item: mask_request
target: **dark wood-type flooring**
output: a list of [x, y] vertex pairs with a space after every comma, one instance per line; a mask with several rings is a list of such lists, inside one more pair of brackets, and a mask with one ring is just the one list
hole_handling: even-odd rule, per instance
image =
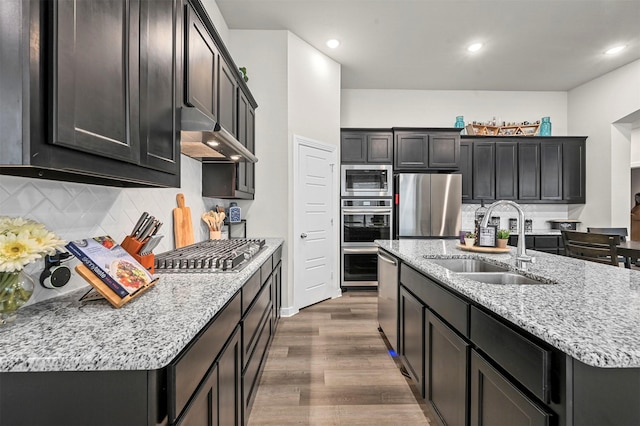
[[400, 371], [398, 361], [389, 354], [384, 340], [378, 330], [376, 293], [369, 291], [347, 291], [339, 298], [322, 302], [304, 309], [293, 317], [281, 319], [270, 349], [249, 421], [249, 426], [266, 425], [420, 425], [438, 424], [428, 420], [429, 413], [423, 400], [415, 395], [415, 389]]

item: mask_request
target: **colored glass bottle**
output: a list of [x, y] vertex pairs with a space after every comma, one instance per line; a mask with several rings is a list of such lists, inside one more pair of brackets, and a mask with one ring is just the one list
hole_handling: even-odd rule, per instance
[[550, 117], [543, 117], [541, 122], [539, 134], [541, 136], [551, 136], [551, 133], [552, 125], [550, 121]]
[[464, 128], [465, 126], [464, 120], [463, 116], [457, 116], [456, 119], [454, 126], [456, 128]]

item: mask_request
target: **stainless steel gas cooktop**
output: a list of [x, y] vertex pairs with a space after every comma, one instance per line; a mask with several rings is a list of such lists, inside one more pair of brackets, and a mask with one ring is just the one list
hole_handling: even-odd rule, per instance
[[250, 263], [251, 259], [265, 247], [265, 239], [233, 239], [229, 240], [210, 240], [183, 247], [175, 250], [155, 255], [155, 273], [197, 273], [238, 272]]

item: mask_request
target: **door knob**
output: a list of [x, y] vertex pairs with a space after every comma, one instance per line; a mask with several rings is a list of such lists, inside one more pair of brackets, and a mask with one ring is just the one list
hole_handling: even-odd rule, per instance
[[300, 238], [305, 239], [303, 238], [307, 238], [307, 234], [306, 233], [302, 233], [300, 236]]

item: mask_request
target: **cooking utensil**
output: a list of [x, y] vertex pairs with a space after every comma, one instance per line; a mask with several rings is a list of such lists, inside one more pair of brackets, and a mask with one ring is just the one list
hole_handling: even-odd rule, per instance
[[143, 212], [134, 227], [130, 235], [135, 236], [138, 231], [139, 231], [141, 227], [145, 222], [149, 215], [147, 212]]
[[156, 236], [151, 236], [148, 241], [144, 244], [140, 251], [140, 255], [147, 255], [152, 253], [153, 249], [155, 249], [163, 237], [163, 235], [154, 235]]
[[190, 208], [185, 206], [185, 201], [184, 194], [178, 193], [176, 196], [178, 207], [173, 209], [174, 225], [174, 239], [176, 248], [180, 248], [194, 243], [194, 235]]
[[154, 219], [152, 220], [151, 220], [149, 224], [140, 235], [139, 240], [140, 241], [144, 241], [150, 236], [151, 236], [156, 227], [159, 222], [158, 220]]

